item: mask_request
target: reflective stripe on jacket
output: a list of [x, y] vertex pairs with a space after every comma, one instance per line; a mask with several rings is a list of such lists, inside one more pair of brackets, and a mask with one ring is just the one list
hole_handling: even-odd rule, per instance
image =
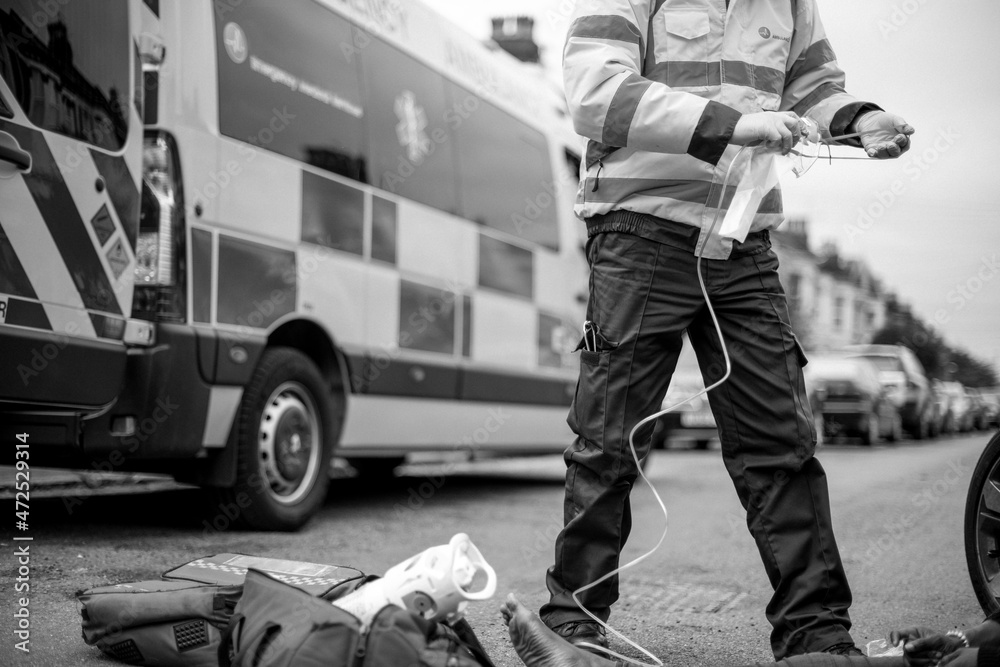
[[[566, 94], [576, 130], [589, 139], [575, 211], [582, 219], [616, 210], [630, 210], [700, 227], [703, 238], [715, 211], [705, 205], [719, 196], [710, 192], [714, 177], [718, 185], [739, 147], [728, 145], [735, 125], [744, 112], [790, 110], [817, 121], [824, 136], [840, 135], [862, 107], [870, 106], [848, 95], [844, 89], [845, 77], [828, 42], [814, 0], [731, 0], [727, 9], [725, 0], [578, 0], [564, 51], [563, 69]], [[764, 199], [751, 231], [774, 228], [783, 220], [780, 192], [774, 191]], [[727, 258], [732, 244], [724, 241], [703, 250], [706, 257]]]

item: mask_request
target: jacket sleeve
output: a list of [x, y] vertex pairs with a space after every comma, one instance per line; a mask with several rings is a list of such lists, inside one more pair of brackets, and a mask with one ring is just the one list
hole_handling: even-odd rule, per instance
[[642, 64], [645, 53], [652, 0], [577, 0], [564, 52], [563, 71], [567, 100], [576, 131], [591, 140], [613, 147], [625, 147], [661, 153], [688, 154], [715, 165], [723, 154], [741, 114], [731, 107], [684, 92], [677, 91], [642, 76]]
[[[837, 136], [847, 133], [850, 125], [860, 113], [881, 108], [873, 104], [856, 99], [845, 91], [846, 75], [837, 63], [836, 56], [828, 40], [814, 0], [799, 0], [796, 11], [794, 32], [788, 60], [790, 67], [786, 73], [781, 109], [793, 111], [800, 116], [807, 116], [816, 121], [823, 136]], [[855, 146], [861, 146], [859, 139], [848, 139], [838, 143]]]

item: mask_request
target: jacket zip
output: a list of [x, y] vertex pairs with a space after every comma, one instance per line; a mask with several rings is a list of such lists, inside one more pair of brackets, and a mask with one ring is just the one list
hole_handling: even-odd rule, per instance
[[603, 169], [603, 160], [599, 158], [598, 165], [599, 163], [599, 168], [594, 181], [594, 185], [591, 192], [597, 192], [599, 187], [599, 181], [601, 172]]

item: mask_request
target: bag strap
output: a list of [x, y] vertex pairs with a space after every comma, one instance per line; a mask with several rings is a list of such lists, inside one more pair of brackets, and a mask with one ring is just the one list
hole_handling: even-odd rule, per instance
[[[282, 626], [274, 622], [267, 622], [259, 634], [259, 640], [256, 634], [244, 643], [241, 638], [238, 642], [241, 646], [233, 647], [232, 659], [228, 650], [227, 636], [223, 634], [223, 639], [219, 649], [219, 661], [220, 667], [232, 667], [233, 660], [239, 665], [249, 664], [254, 665], [259, 664], [263, 654], [282, 631]], [[227, 629], [231, 636], [237, 624], [233, 622]], [[239, 622], [239, 632], [242, 636], [242, 626], [245, 619], [242, 615]], [[247, 653], [253, 649], [253, 659], [247, 662]]]
[[254, 657], [251, 663], [253, 665], [259, 665], [264, 654], [270, 647], [271, 644], [282, 631], [282, 626], [274, 622], [268, 622], [264, 627], [260, 641], [258, 642], [254, 653]]
[[234, 614], [221, 634], [221, 639], [218, 651], [218, 658], [220, 667], [231, 667], [232, 661], [232, 655], [236, 652], [236, 647], [231, 645], [238, 625], [241, 631], [245, 618], [243, 614]]
[[447, 625], [454, 631], [456, 636], [461, 643], [483, 667], [495, 667], [473, 630], [471, 626], [465, 618], [460, 619]]

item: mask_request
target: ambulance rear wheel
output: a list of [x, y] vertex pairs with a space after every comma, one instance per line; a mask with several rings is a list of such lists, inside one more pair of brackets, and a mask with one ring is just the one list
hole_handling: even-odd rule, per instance
[[236, 523], [248, 528], [262, 530], [295, 530], [304, 525], [323, 503], [329, 484], [329, 470], [333, 447], [333, 418], [330, 391], [314, 363], [299, 351], [291, 348], [275, 347], [265, 351], [244, 394], [239, 413], [237, 479], [234, 487], [223, 492], [240, 511]]

